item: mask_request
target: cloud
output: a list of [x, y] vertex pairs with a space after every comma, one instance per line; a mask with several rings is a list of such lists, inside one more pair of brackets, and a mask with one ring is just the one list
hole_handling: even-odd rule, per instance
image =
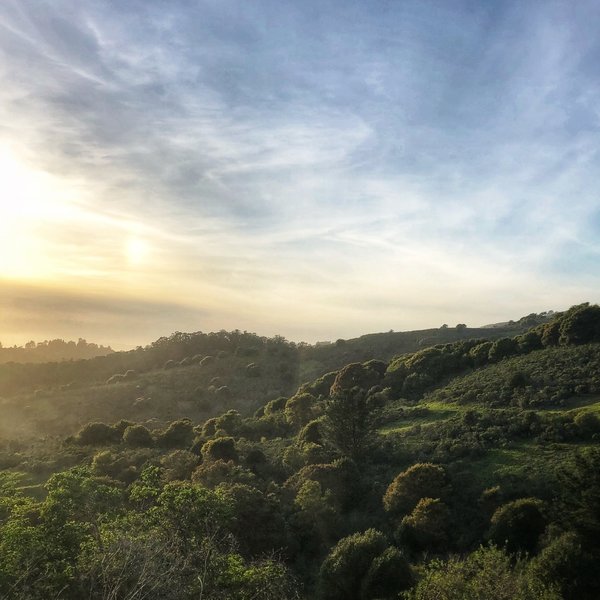
[[29, 219], [28, 252], [10, 275], [34, 262], [47, 283], [70, 291], [78, 284], [109, 300], [115, 323], [123, 321], [117, 298], [174, 311], [156, 322], [179, 329], [193, 328], [197, 310], [206, 326], [247, 328], [308, 339], [355, 334], [374, 329], [407, 328], [445, 321], [498, 320], [594, 298], [598, 275], [598, 166], [600, 45], [592, 25], [599, 10], [595, 2], [582, 2], [576, 11], [562, 3], [508, 2], [446, 6], [428, 2], [385, 3], [199, 2], [38, 2], [7, 0], [0, 8], [0, 50], [3, 85], [0, 91], [0, 139], [27, 173], [48, 173], [55, 192], [46, 204], [65, 209], [59, 216]]

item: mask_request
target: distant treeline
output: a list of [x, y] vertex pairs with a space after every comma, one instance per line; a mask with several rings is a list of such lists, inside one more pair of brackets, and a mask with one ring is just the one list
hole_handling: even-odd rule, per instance
[[163, 367], [169, 368], [178, 362], [198, 356], [217, 355], [221, 352], [242, 354], [250, 357], [265, 352], [276, 354], [280, 352], [295, 353], [297, 347], [280, 336], [272, 338], [260, 337], [254, 334], [237, 330], [232, 332], [221, 331], [214, 333], [185, 333], [177, 332], [168, 337], [162, 337], [145, 348], [141, 347], [125, 352], [112, 352], [103, 356], [97, 356], [91, 359], [33, 364], [5, 363], [0, 365], [0, 394], [8, 394], [19, 391], [55, 386], [67, 386], [97, 382], [103, 382], [113, 375], [131, 370], [138, 372], [144, 372]]
[[65, 341], [61, 339], [46, 340], [42, 342], [31, 341], [22, 346], [3, 347], [0, 341], [0, 363], [16, 362], [21, 363], [38, 363], [88, 359], [113, 353], [112, 347], [104, 346], [93, 343], [88, 343], [85, 339], [79, 338], [78, 342], [72, 341]]
[[[370, 359], [389, 360], [395, 356], [438, 344], [476, 338], [495, 339], [519, 334], [532, 325], [547, 321], [546, 315], [531, 314], [506, 327], [484, 328], [468, 328], [463, 323], [451, 328], [444, 324], [439, 328], [416, 331], [375, 333], [348, 340], [340, 339], [332, 343], [312, 345], [290, 342], [280, 335], [270, 338], [239, 330], [208, 333], [198, 332], [186, 333], [178, 332], [160, 338], [146, 347], [139, 347], [131, 351], [119, 352], [81, 340], [77, 343], [58, 340], [36, 344], [32, 341], [23, 348], [0, 348], [0, 395], [41, 388], [102, 382], [114, 375], [128, 371], [146, 372], [165, 366], [168, 360], [178, 362], [208, 355], [215, 356], [223, 352], [251, 357], [263, 355], [267, 358], [285, 354], [286, 363], [296, 363], [292, 370], [298, 379], [295, 383], [312, 380], [327, 372], [338, 369], [346, 364]], [[61, 356], [58, 347], [73, 348], [80, 353], [73, 356]], [[48, 354], [41, 354], [47, 348]]]

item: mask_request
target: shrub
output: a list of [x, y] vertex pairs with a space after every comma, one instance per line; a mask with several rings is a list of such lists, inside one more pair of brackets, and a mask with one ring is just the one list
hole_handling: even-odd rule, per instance
[[85, 425], [78, 433], [75, 439], [76, 442], [81, 445], [103, 445], [118, 442], [120, 437], [119, 432], [114, 428], [102, 422], [93, 422]]
[[537, 547], [538, 541], [546, 526], [546, 520], [542, 511], [542, 502], [535, 498], [523, 498], [507, 503], [496, 510], [492, 517], [489, 533], [489, 539], [499, 546], [505, 546], [508, 552], [512, 553], [522, 551], [533, 553]]
[[393, 515], [405, 515], [411, 512], [422, 498], [444, 498], [449, 491], [449, 487], [445, 471], [441, 466], [430, 463], [417, 463], [398, 475], [389, 486], [383, 498], [385, 510]]
[[192, 473], [198, 464], [199, 457], [185, 450], [175, 450], [161, 458], [160, 462], [163, 470], [165, 481], [184, 480], [190, 479]]
[[374, 529], [370, 529], [362, 533], [357, 533], [341, 539], [331, 551], [322, 564], [319, 575], [319, 583], [322, 600], [362, 600], [375, 597], [370, 595], [363, 595], [363, 583], [366, 588], [373, 587], [373, 575], [368, 576], [371, 568], [376, 569], [373, 564], [375, 560], [382, 555], [388, 547], [386, 537], [380, 532]]
[[132, 425], [126, 428], [123, 434], [123, 441], [127, 446], [136, 447], [150, 447], [154, 445], [154, 441], [152, 435], [146, 426], [138, 424], [136, 425]]
[[204, 444], [201, 451], [204, 460], [211, 461], [221, 460], [237, 462], [239, 457], [235, 445], [235, 440], [231, 437], [220, 437], [213, 440], [210, 440]]
[[402, 519], [400, 531], [400, 539], [417, 550], [443, 550], [448, 540], [448, 534], [450, 513], [448, 508], [440, 499], [422, 498], [410, 514]]
[[160, 434], [157, 440], [158, 445], [167, 448], [186, 448], [190, 446], [193, 440], [194, 433], [192, 424], [189, 420], [183, 419], [171, 423], [167, 429]]

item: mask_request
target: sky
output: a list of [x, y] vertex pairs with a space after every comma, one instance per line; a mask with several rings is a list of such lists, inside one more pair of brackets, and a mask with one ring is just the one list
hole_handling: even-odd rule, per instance
[[381, 331], [418, 329], [462, 322], [475, 326], [600, 299], [600, 7], [599, 1], [261, 0], [1, 0], [0, 13], [0, 337], [4, 345], [51, 338], [86, 339], [120, 348], [142, 345], [175, 331], [245, 330], [311, 342]]

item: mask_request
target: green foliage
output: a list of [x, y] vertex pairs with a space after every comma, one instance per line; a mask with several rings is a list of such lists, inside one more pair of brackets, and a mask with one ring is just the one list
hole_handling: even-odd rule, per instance
[[569, 463], [562, 468], [560, 474], [560, 487], [563, 498], [563, 507], [565, 519], [582, 538], [589, 549], [600, 550], [600, 448], [594, 447], [585, 452], [580, 452], [574, 455]]
[[[323, 562], [319, 573], [320, 597], [324, 600], [365, 600], [375, 597], [370, 595], [370, 591], [374, 588], [372, 584], [373, 579], [371, 570], [374, 561], [384, 553], [388, 546], [385, 536], [380, 532], [373, 529], [369, 529], [363, 533], [357, 533], [340, 540]], [[363, 583], [366, 579], [369, 583], [365, 585], [365, 594], [363, 594]]]
[[404, 517], [401, 522], [399, 536], [402, 541], [417, 551], [428, 550], [440, 551], [444, 549], [448, 541], [448, 533], [450, 529], [450, 512], [447, 506], [438, 498], [422, 498], [410, 514]]
[[213, 440], [210, 440], [203, 445], [202, 450], [202, 456], [205, 461], [214, 461], [219, 460], [237, 462], [239, 458], [235, 445], [235, 440], [231, 437], [220, 437]]
[[490, 348], [489, 353], [489, 360], [493, 362], [497, 362], [507, 357], [515, 355], [519, 352], [519, 344], [516, 338], [502, 338], [495, 341]]
[[256, 485], [257, 479], [255, 474], [251, 471], [229, 461], [218, 459], [203, 462], [200, 466], [195, 469], [192, 475], [192, 481], [211, 489], [215, 488], [223, 483], [236, 483], [252, 485]]
[[543, 512], [543, 506], [540, 500], [533, 498], [523, 498], [508, 503], [498, 508], [492, 517], [489, 535], [490, 540], [499, 546], [505, 547], [510, 554], [520, 551], [534, 554], [540, 538], [545, 529], [547, 522]]
[[373, 439], [374, 426], [371, 413], [371, 409], [367, 401], [366, 394], [363, 389], [356, 387], [349, 389], [341, 389], [326, 402], [323, 423], [324, 436], [327, 442], [337, 450], [339, 454], [358, 462], [365, 460], [367, 450]]
[[190, 478], [199, 461], [199, 457], [185, 450], [175, 450], [161, 457], [160, 462], [163, 472], [163, 477], [166, 481], [185, 480]]
[[242, 425], [242, 420], [239, 412], [234, 410], [230, 410], [225, 413], [216, 419], [215, 424], [216, 431], [223, 432], [228, 435], [235, 435], [239, 432]]
[[[600, 392], [600, 346], [596, 344], [589, 345], [549, 348], [506, 359], [500, 363], [486, 366], [466, 375], [456, 378], [446, 386], [433, 392], [429, 398], [434, 401], [457, 402], [462, 404], [478, 403], [493, 407], [511, 406], [534, 407], [547, 404], [559, 406], [561, 402], [578, 395]], [[514, 382], [515, 373], [522, 373], [521, 381]]]
[[380, 555], [373, 559], [368, 571], [361, 584], [361, 598], [367, 599], [390, 600], [398, 598], [398, 592], [406, 590], [414, 584], [414, 577], [407, 558], [396, 548], [390, 546]]
[[142, 425], [136, 424], [127, 427], [123, 434], [123, 441], [127, 446], [136, 447], [152, 447], [154, 444], [154, 440], [148, 428]]
[[593, 342], [600, 342], [600, 307], [596, 305], [583, 304], [572, 308], [564, 314], [560, 320], [559, 331], [559, 343], [565, 345], [578, 345]]
[[378, 361], [364, 364], [354, 363], [347, 365], [338, 372], [332, 385], [330, 391], [331, 396], [341, 395], [357, 387], [365, 391], [369, 389], [380, 381], [383, 375], [380, 363]]
[[418, 463], [397, 475], [387, 489], [383, 498], [385, 510], [393, 516], [403, 516], [412, 512], [422, 498], [443, 498], [449, 493], [449, 486], [447, 477], [443, 467], [429, 463]]
[[566, 532], [555, 539], [536, 556], [528, 566], [528, 571], [534, 579], [550, 583], [560, 593], [560, 597], [564, 600], [596, 600], [600, 582], [600, 578], [597, 573], [597, 558], [584, 548], [581, 538], [572, 532]]
[[587, 438], [591, 437], [595, 434], [600, 433], [600, 419], [594, 413], [586, 411], [582, 411], [575, 416], [573, 421], [581, 433], [583, 437]]
[[287, 398], [282, 396], [270, 401], [265, 405], [264, 410], [264, 415], [271, 415], [275, 413], [282, 412], [285, 408], [287, 402]]
[[114, 443], [119, 441], [120, 437], [118, 430], [104, 423], [97, 422], [86, 424], [78, 433], [75, 439], [76, 442], [81, 445], [102, 445]]
[[321, 428], [322, 426], [320, 420], [314, 420], [307, 423], [301, 430], [298, 435], [298, 442], [305, 442], [317, 444], [321, 444], [323, 440], [321, 433]]
[[293, 396], [286, 402], [284, 413], [286, 419], [296, 430], [299, 429], [308, 423], [313, 418], [313, 406], [315, 399], [310, 393], [301, 393]]
[[446, 561], [434, 560], [429, 563], [417, 585], [403, 597], [409, 600], [531, 600], [560, 600], [560, 595], [543, 582], [528, 578], [523, 572], [523, 565], [519, 563], [513, 567], [509, 556], [500, 549], [490, 547], [480, 549], [463, 559], [451, 558]]
[[306, 481], [311, 480], [319, 483], [324, 493], [330, 493], [329, 497], [337, 510], [343, 511], [356, 505], [358, 498], [359, 479], [360, 474], [355, 463], [348, 459], [338, 459], [332, 463], [308, 465], [302, 468], [285, 482], [285, 488], [293, 490], [296, 495]]
[[171, 424], [157, 437], [157, 444], [165, 448], [186, 448], [190, 447], [194, 436], [193, 427], [190, 421], [186, 419], [171, 422]]
[[[576, 306], [548, 323], [538, 317], [490, 331], [490, 340], [468, 339], [473, 330], [438, 329], [410, 338], [392, 333], [316, 348], [234, 331], [215, 334], [175, 334], [149, 347], [82, 367], [81, 379], [72, 376], [75, 366], [40, 367], [40, 377], [69, 376], [75, 385], [2, 400], [7, 419], [13, 419], [13, 406], [35, 402], [36, 417], [61, 405], [55, 427], [73, 428], [86, 413], [116, 425], [90, 424], [66, 443], [50, 437], [30, 443], [0, 440], [0, 466], [25, 472], [21, 479], [0, 474], [0, 597], [38, 600], [49, 598], [209, 598], [220, 599], [293, 598], [301, 588], [305, 598], [396, 599], [422, 576], [408, 598], [515, 599], [598, 598], [600, 585], [593, 566], [600, 555], [600, 500], [598, 434], [600, 345], [593, 342], [596, 310]], [[501, 547], [465, 554], [484, 540], [491, 518], [490, 538]], [[424, 566], [427, 556], [452, 550], [463, 555]], [[10, 381], [0, 367], [0, 386], [22, 386], [26, 368]], [[260, 366], [260, 377], [248, 376], [248, 355]], [[294, 390], [293, 384], [327, 370], [331, 372]], [[90, 379], [101, 382], [117, 372], [116, 384], [81, 385]], [[175, 363], [168, 371], [156, 367], [169, 360]], [[297, 586], [282, 559], [300, 580]], [[256, 410], [268, 397], [277, 399]], [[570, 459], [578, 446], [586, 450]], [[407, 353], [387, 362], [399, 350]], [[200, 411], [198, 397], [208, 401]]]
[[234, 517], [230, 529], [239, 544], [239, 552], [244, 556], [250, 558], [264, 556], [284, 550], [288, 544], [286, 523], [280, 506], [273, 496], [266, 495], [254, 487], [241, 483], [221, 484], [217, 490], [231, 505]]

